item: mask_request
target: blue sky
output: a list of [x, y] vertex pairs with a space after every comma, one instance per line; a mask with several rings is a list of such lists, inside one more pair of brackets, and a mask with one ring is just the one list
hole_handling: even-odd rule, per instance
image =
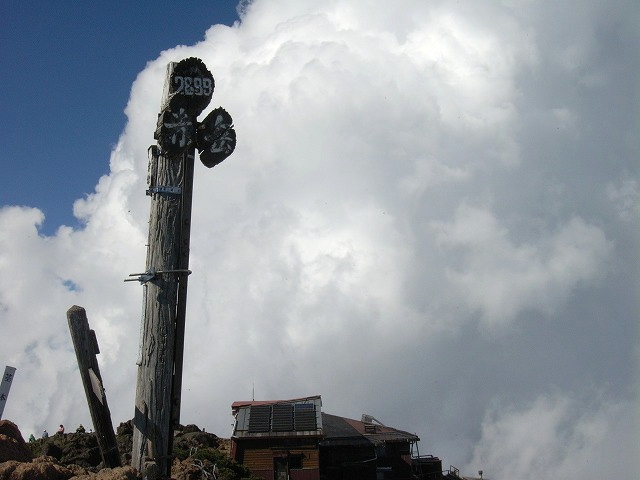
[[76, 226], [72, 211], [73, 201], [92, 191], [98, 178], [109, 172], [109, 156], [126, 122], [124, 111], [133, 81], [149, 60], [156, 58], [162, 51], [181, 44], [190, 45], [202, 40], [206, 29], [217, 23], [232, 25], [238, 18], [235, 0], [196, 1], [183, 4], [172, 2], [124, 2], [53, 2], [28, 0], [23, 2], [3, 2], [0, 6], [0, 72], [3, 78], [0, 88], [4, 125], [0, 132], [1, 160], [4, 170], [0, 184], [0, 205], [12, 204], [36, 206], [47, 216], [40, 232], [51, 235], [61, 224]]
[[133, 416], [143, 287], [124, 278], [145, 268], [150, 198], [145, 195], [148, 160], [168, 63], [193, 56], [204, 60], [217, 85], [207, 112], [222, 105], [232, 116], [238, 141], [234, 154], [215, 168], [195, 167], [181, 419], [224, 437], [230, 434], [230, 405], [236, 400], [296, 398], [321, 394], [324, 412], [357, 419], [366, 412], [386, 424], [420, 435], [420, 453], [436, 455], [468, 476], [482, 469], [486, 478], [637, 478], [638, 444], [640, 236], [639, 8], [637, 0], [538, 2], [531, 0], [398, 0], [390, 10], [388, 0], [254, 0], [246, 4], [237, 23], [233, 2], [189, 2], [191, 11], [172, 12], [176, 4], [116, 4], [65, 8], [3, 2], [0, 12], [3, 124], [0, 153], [5, 173], [0, 183], [0, 361], [17, 368], [5, 414], [25, 435], [90, 421], [64, 314], [72, 305], [83, 305], [100, 344], [100, 366], [115, 424]]

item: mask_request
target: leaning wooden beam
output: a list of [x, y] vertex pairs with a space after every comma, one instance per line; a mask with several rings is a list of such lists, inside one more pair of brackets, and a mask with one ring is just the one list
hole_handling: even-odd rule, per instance
[[89, 408], [103, 462], [106, 467], [112, 468], [121, 466], [121, 462], [116, 439], [97, 361], [96, 355], [100, 353], [94, 330], [90, 330], [85, 309], [74, 305], [67, 312], [68, 323]]

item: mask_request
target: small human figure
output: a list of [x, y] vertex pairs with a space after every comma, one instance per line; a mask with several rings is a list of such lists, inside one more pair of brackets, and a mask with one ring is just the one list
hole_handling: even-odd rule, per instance
[[76, 433], [85, 433], [85, 429], [81, 423], [77, 428], [76, 431]]
[[59, 428], [56, 433], [60, 435], [64, 434], [64, 427], [61, 423], [59, 427]]
[[46, 429], [45, 429], [42, 434], [42, 438], [44, 439], [49, 437], [49, 435]]
[[30, 434], [29, 439], [29, 443], [32, 443], [36, 441], [35, 437], [32, 432], [32, 434]]

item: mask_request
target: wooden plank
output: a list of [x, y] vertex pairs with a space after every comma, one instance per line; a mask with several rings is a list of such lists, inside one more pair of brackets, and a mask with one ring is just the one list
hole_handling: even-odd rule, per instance
[[91, 416], [98, 443], [104, 464], [110, 468], [121, 467], [121, 462], [111, 418], [96, 356], [99, 351], [95, 332], [90, 329], [85, 309], [79, 306], [72, 306], [67, 312], [68, 323]]
[[245, 450], [244, 455], [243, 464], [251, 470], [273, 470], [273, 454], [271, 448], [265, 448], [263, 449], [257, 449]]

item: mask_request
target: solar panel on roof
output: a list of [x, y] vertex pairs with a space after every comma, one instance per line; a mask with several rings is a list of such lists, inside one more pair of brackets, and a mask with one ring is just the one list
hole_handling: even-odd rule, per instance
[[272, 419], [272, 431], [294, 431], [293, 410], [293, 404], [274, 404], [272, 411], [273, 416]]
[[267, 432], [270, 430], [271, 410], [271, 405], [253, 405], [250, 407], [249, 422], [249, 432]]
[[295, 404], [294, 419], [294, 427], [296, 431], [316, 430], [316, 420], [315, 405], [312, 403], [302, 403], [300, 404]]

